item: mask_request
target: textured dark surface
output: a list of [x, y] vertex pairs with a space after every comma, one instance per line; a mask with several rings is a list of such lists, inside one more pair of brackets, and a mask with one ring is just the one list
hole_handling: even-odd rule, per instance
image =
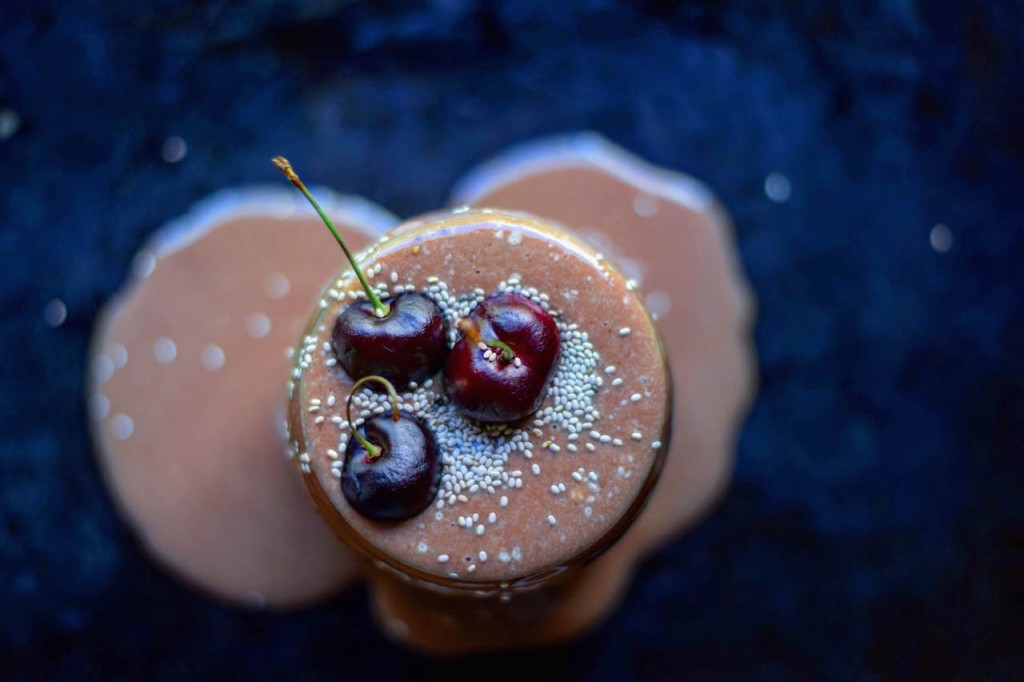
[[[578, 644], [550, 651], [438, 666], [466, 680], [488, 669], [564, 679], [1020, 679], [1024, 672], [1024, 149], [1024, 9], [1012, 2], [805, 3], [601, 2], [383, 2], [85, 2], [7, 0], [0, 15], [0, 106], [20, 114], [20, 128], [0, 145], [0, 323], [4, 345], [0, 422], [0, 677], [62, 679], [314, 678], [383, 679], [429, 673], [419, 657], [397, 650], [368, 628], [364, 593], [357, 590], [315, 609], [286, 616], [238, 613], [196, 595], [149, 564], [116, 515], [91, 459], [82, 394], [86, 346], [97, 309], [124, 279], [134, 250], [162, 223], [220, 187], [280, 180], [266, 159], [285, 150], [309, 179], [367, 197], [404, 216], [439, 206], [462, 172], [512, 143], [554, 132], [593, 128], [649, 160], [705, 178], [734, 214], [744, 263], [761, 302], [757, 338], [764, 386], [741, 440], [734, 486], [711, 519], [646, 563], [623, 608], [599, 631]], [[793, 195], [783, 204], [767, 200], [762, 184], [772, 171], [789, 176]], [[43, 323], [42, 308], [55, 296], [67, 302], [68, 322], [54, 330]], [[161, 160], [161, 144], [173, 134], [188, 141], [188, 156], [176, 165]], [[928, 233], [937, 222], [948, 225], [954, 241], [946, 254], [931, 248]]]

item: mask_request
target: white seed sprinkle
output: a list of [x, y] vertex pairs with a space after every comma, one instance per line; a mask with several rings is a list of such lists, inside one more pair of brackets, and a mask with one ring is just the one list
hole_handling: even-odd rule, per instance
[[44, 307], [43, 318], [49, 326], [56, 328], [62, 325], [65, 321], [67, 317], [67, 308], [65, 303], [59, 299], [53, 299]]
[[585, 444], [585, 448], [590, 452], [592, 452], [596, 451], [596, 446], [592, 443], [589, 443], [589, 442]]
[[630, 327], [621, 327], [618, 332], [621, 337], [625, 337], [631, 334], [631, 330], [632, 331]]
[[89, 409], [94, 419], [101, 420], [105, 418], [109, 413], [111, 408], [110, 403], [104, 394], [100, 393], [94, 393], [89, 400]]
[[218, 346], [214, 344], [209, 344], [203, 348], [200, 359], [202, 364], [207, 370], [216, 371], [223, 367], [225, 360], [225, 355], [222, 349]]
[[557, 524], [557, 520], [555, 516], [549, 514], [546, 518], [547, 521], [549, 525], [554, 526]]
[[481, 524], [476, 526], [476, 533], [478, 536], [482, 536], [485, 532], [485, 526]]
[[638, 402], [639, 401], [643, 398], [642, 394], [638, 393], [635, 393], [630, 396], [630, 401], [634, 402]]
[[540, 466], [536, 463], [534, 463], [531, 467], [532, 473], [535, 475], [539, 475], [541, 470], [540, 471]]
[[246, 329], [250, 337], [255, 338], [261, 338], [265, 337], [270, 333], [272, 326], [270, 318], [265, 314], [261, 312], [254, 312], [246, 319]]
[[287, 277], [281, 274], [274, 273], [268, 278], [265, 285], [265, 291], [270, 298], [275, 299], [280, 299], [287, 295], [290, 289], [290, 283]]
[[131, 437], [134, 431], [134, 423], [130, 416], [122, 414], [115, 414], [110, 421], [110, 427], [112, 435], [119, 440], [125, 440]]
[[153, 349], [154, 358], [161, 364], [170, 364], [176, 357], [177, 351], [176, 345], [173, 340], [165, 336], [161, 336], [154, 342]]
[[637, 431], [633, 431], [630, 437], [634, 440], [638, 440], [636, 441], [642, 440], [643, 437], [641, 432]]
[[114, 376], [114, 360], [105, 355], [96, 355], [92, 360], [92, 375], [95, 379], [100, 384]]
[[441, 554], [437, 556], [437, 561], [440, 563], [445, 563], [449, 561], [449, 555], [445, 554]]
[[503, 507], [507, 507], [508, 505], [508, 500], [507, 496], [502, 496], [499, 501], [500, 506]]
[[115, 343], [110, 347], [109, 354], [116, 368], [120, 369], [126, 366], [128, 358], [128, 353], [127, 349], [123, 344]]

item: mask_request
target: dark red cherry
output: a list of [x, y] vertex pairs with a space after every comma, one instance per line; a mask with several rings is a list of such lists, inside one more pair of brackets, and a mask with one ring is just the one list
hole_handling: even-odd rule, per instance
[[517, 421], [526, 417], [538, 409], [554, 372], [560, 351], [560, 335], [553, 317], [534, 301], [516, 293], [501, 293], [487, 298], [458, 323], [462, 336], [449, 354], [445, 366], [445, 384], [447, 393], [455, 405], [468, 416], [483, 422], [496, 423]]
[[363, 300], [349, 304], [336, 319], [332, 334], [332, 345], [340, 366], [355, 380], [370, 375], [380, 375], [397, 384], [404, 386], [413, 381], [420, 382], [439, 371], [447, 353], [447, 326], [444, 316], [436, 303], [424, 294], [409, 292], [382, 301], [390, 311], [379, 317], [371, 301]]
[[440, 369], [447, 351], [445, 319], [436, 303], [425, 295], [409, 292], [381, 301], [330, 219], [284, 157], [275, 157], [272, 162], [307, 199], [339, 244], [366, 294], [367, 300], [349, 304], [336, 319], [331, 341], [339, 363], [352, 378], [357, 380], [370, 375], [379, 375], [403, 386], [412, 381], [421, 381]]
[[437, 491], [441, 473], [441, 464], [434, 433], [419, 417], [399, 410], [399, 399], [392, 384], [382, 377], [373, 375], [359, 379], [354, 385], [346, 403], [346, 417], [352, 423], [351, 408], [352, 398], [360, 387], [369, 382], [378, 382], [389, 392], [392, 410], [366, 420], [362, 432], [355, 428], [347, 446], [341, 479], [342, 491], [349, 504], [364, 516], [381, 521], [394, 521], [410, 518], [420, 513], [433, 501]]
[[417, 417], [402, 411], [396, 421], [389, 412], [368, 419], [362, 433], [368, 442], [380, 449], [374, 457], [357, 438], [349, 439], [341, 480], [342, 491], [349, 504], [364, 516], [381, 521], [393, 521], [411, 518], [426, 509], [435, 498], [441, 474], [440, 460], [435, 439], [430, 428]]

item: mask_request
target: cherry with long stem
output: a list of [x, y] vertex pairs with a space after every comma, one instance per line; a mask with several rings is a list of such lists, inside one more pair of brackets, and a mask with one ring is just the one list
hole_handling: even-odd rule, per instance
[[390, 312], [390, 307], [385, 303], [381, 301], [375, 292], [370, 286], [367, 279], [330, 219], [293, 169], [289, 161], [281, 155], [272, 159], [273, 163], [285, 176], [308, 200], [330, 231], [342, 249], [359, 280], [378, 317], [386, 317]]
[[309, 201], [340, 245], [366, 294], [366, 300], [358, 300], [345, 305], [335, 318], [331, 336], [331, 344], [339, 366], [354, 380], [371, 374], [381, 376], [401, 386], [423, 381], [442, 367], [447, 351], [447, 321], [437, 302], [424, 293], [408, 290], [393, 296], [379, 298], [329, 218], [296, 174], [287, 160], [276, 156], [273, 163]]
[[383, 377], [376, 375], [369, 375], [361, 378], [353, 384], [346, 403], [346, 418], [351, 426], [353, 435], [367, 451], [367, 460], [371, 461], [381, 455], [381, 448], [367, 440], [359, 431], [354, 424], [351, 417], [351, 407], [352, 399], [361, 386], [370, 382], [376, 382], [382, 384], [388, 392], [392, 406], [392, 420], [397, 423], [401, 417], [399, 399], [393, 384]]

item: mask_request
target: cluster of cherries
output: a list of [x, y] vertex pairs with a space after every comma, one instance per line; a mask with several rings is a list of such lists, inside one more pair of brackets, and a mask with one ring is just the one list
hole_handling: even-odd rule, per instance
[[461, 336], [449, 352], [445, 317], [436, 302], [422, 293], [408, 292], [381, 299], [373, 290], [332, 223], [287, 162], [279, 156], [273, 162], [308, 199], [338, 241], [366, 292], [367, 299], [348, 304], [336, 319], [332, 332], [332, 346], [340, 366], [355, 381], [347, 403], [350, 412], [352, 395], [365, 383], [376, 382], [389, 392], [393, 410], [366, 420], [362, 433], [353, 427], [354, 438], [348, 442], [341, 480], [342, 490], [349, 503], [362, 514], [377, 520], [402, 520], [416, 515], [428, 506], [435, 496], [441, 472], [437, 443], [430, 428], [421, 418], [401, 410], [395, 388], [426, 380], [443, 368], [445, 391], [452, 402], [464, 415], [484, 423], [507, 423], [522, 420], [538, 409], [553, 374], [560, 349], [560, 338], [554, 319], [537, 302], [515, 293], [498, 293], [487, 298], [456, 324]]

